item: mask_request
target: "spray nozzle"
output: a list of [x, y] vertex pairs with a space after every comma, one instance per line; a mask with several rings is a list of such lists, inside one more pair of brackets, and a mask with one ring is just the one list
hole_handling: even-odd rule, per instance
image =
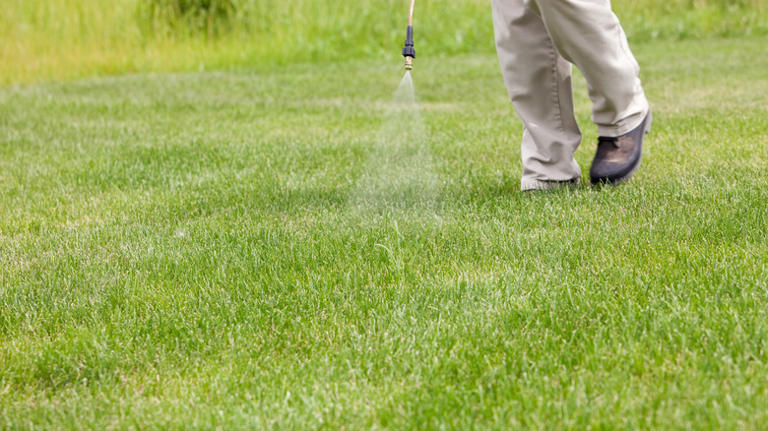
[[417, 56], [414, 48], [413, 31], [413, 26], [408, 24], [407, 31], [407, 35], [404, 47], [402, 51], [402, 54], [405, 59], [405, 70], [413, 70], [413, 59]]

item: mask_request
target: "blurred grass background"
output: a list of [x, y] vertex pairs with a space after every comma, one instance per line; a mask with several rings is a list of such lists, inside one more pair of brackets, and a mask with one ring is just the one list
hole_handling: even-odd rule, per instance
[[[351, 57], [399, 56], [409, 0], [358, 0], [351, 2], [328, 0], [124, 0], [5, 0], [0, 11], [0, 85], [134, 72], [177, 71], [308, 62], [343, 61]], [[680, 39], [768, 34], [768, 3], [763, 0], [621, 0], [613, 5], [633, 43], [656, 39]], [[417, 47], [420, 54], [433, 56], [475, 51], [493, 52], [490, 0], [418, 0], [416, 15]]]

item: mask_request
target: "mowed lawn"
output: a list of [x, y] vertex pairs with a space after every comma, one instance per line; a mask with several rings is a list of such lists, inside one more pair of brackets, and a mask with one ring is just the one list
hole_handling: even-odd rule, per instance
[[[343, 428], [724, 429], [766, 429], [768, 422], [768, 39], [741, 39], [654, 43], [634, 46], [656, 118], [641, 168], [631, 182], [618, 188], [577, 187], [548, 193], [519, 193], [521, 126], [510, 106], [494, 56], [431, 57], [422, 51], [413, 74], [424, 124], [418, 151], [387, 143], [390, 130], [401, 130], [390, 101], [403, 73], [396, 52], [388, 59], [224, 72], [130, 76], [0, 88], [0, 428]], [[576, 156], [586, 175], [597, 142], [582, 78], [575, 92], [585, 142]]]

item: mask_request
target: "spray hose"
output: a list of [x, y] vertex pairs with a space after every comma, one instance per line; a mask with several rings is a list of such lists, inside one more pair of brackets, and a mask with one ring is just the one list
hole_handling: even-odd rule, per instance
[[417, 56], [414, 48], [413, 31], [413, 14], [414, 10], [415, 0], [411, 0], [408, 22], [407, 33], [405, 44], [403, 49], [402, 54], [405, 60], [405, 70], [409, 71], [413, 69], [413, 59]]

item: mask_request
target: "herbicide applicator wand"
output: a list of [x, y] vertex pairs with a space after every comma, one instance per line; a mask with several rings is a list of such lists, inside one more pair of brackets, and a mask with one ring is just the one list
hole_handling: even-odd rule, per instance
[[407, 33], [405, 44], [403, 49], [402, 54], [405, 60], [405, 70], [409, 71], [413, 69], [413, 61], [416, 56], [416, 53], [414, 48], [413, 31], [413, 14], [414, 10], [415, 0], [411, 0], [408, 22]]

